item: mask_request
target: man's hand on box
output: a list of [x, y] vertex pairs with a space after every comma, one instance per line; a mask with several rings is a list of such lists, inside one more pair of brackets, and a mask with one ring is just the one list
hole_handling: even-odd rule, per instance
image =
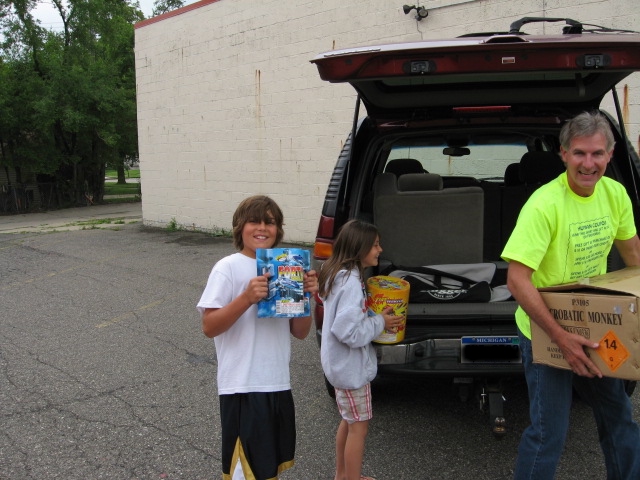
[[578, 375], [591, 378], [596, 377], [602, 378], [602, 373], [587, 355], [585, 348], [597, 349], [599, 345], [579, 335], [567, 332], [564, 332], [564, 334], [554, 340], [563, 353], [565, 359], [569, 364], [573, 372]]

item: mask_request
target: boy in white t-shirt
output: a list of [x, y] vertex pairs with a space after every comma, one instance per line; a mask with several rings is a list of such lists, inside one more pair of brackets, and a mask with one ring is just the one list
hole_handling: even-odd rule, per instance
[[[255, 478], [260, 480], [277, 478], [278, 474], [294, 465], [295, 446], [295, 412], [291, 391], [289, 365], [290, 357], [290, 334], [299, 339], [304, 339], [310, 331], [312, 317], [278, 318], [258, 318], [256, 303], [268, 295], [268, 280], [266, 276], [257, 276], [256, 249], [276, 247], [283, 237], [283, 214], [277, 204], [269, 197], [258, 195], [243, 200], [234, 213], [232, 226], [234, 244], [239, 251], [220, 260], [213, 268], [197, 308], [201, 314], [203, 331], [206, 336], [214, 339], [218, 363], [217, 380], [220, 403], [222, 430], [222, 461], [223, 479]], [[304, 292], [315, 293], [318, 289], [316, 272], [311, 270], [304, 275]]]

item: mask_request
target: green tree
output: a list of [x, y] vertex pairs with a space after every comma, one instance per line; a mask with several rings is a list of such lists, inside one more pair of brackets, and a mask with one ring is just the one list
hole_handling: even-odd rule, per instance
[[133, 5], [124, 0], [52, 0], [62, 23], [61, 31], [44, 30], [30, 13], [36, 3], [31, 0], [12, 2], [0, 0], [0, 35], [3, 39], [0, 61], [0, 74], [6, 83], [0, 90], [0, 108], [3, 112], [0, 122], [0, 164], [24, 171], [50, 175], [69, 202], [80, 202], [86, 193], [99, 201], [104, 193], [104, 173], [106, 164], [123, 169], [125, 159], [137, 158], [137, 136], [133, 23], [144, 19], [136, 1]]
[[155, 0], [153, 6], [152, 16], [157, 16], [182, 7], [184, 6], [184, 1], [180, 0]]

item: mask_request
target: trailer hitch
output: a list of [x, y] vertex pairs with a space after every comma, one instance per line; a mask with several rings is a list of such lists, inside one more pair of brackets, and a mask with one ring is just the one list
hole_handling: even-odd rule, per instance
[[506, 400], [503, 394], [501, 382], [486, 382], [482, 388], [480, 394], [480, 410], [484, 412], [488, 408], [489, 418], [491, 426], [492, 432], [496, 438], [501, 439], [506, 433], [506, 420], [504, 416], [504, 412], [503, 405]]
[[466, 402], [475, 392], [475, 396], [479, 399], [479, 406], [482, 413], [488, 410], [490, 423], [492, 432], [497, 439], [501, 439], [507, 433], [507, 424], [505, 419], [503, 406], [506, 399], [503, 394], [503, 388], [502, 381], [498, 380], [490, 380], [486, 379], [482, 380], [482, 384], [476, 379], [468, 377], [462, 377], [458, 378], [454, 378], [454, 383], [461, 401]]

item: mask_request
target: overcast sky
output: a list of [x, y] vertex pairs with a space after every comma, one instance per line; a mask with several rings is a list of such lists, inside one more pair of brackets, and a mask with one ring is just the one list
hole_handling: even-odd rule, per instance
[[[44, 28], [57, 30], [62, 28], [62, 24], [59, 15], [53, 6], [52, 2], [48, 0], [41, 0], [38, 2], [38, 6], [34, 11], [34, 15], [40, 20], [42, 25]], [[146, 18], [150, 18], [153, 8], [154, 0], [139, 0], [140, 7]], [[185, 0], [184, 4], [188, 5], [198, 0]]]

